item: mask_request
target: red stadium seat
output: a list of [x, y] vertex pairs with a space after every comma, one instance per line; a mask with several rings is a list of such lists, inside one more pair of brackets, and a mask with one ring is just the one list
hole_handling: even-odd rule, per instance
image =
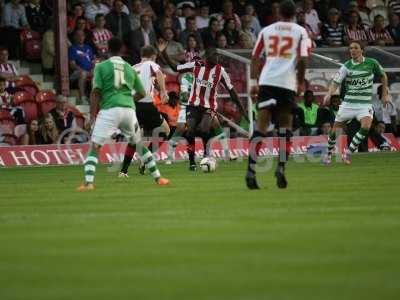
[[37, 104], [33, 96], [33, 95], [28, 92], [24, 91], [19, 91], [14, 94], [14, 103], [16, 106], [20, 106], [23, 108], [26, 115], [26, 119], [29, 124], [31, 120], [38, 119], [39, 114]]
[[15, 126], [15, 121], [13, 117], [9, 112], [9, 111], [4, 110], [0, 110], [0, 132], [9, 134], [13, 134], [16, 124]]
[[20, 34], [20, 37], [22, 48], [23, 49], [25, 58], [32, 61], [40, 61], [41, 57], [41, 37], [39, 33], [29, 29], [27, 30], [22, 30]]
[[180, 87], [178, 83], [176, 82], [168, 82], [170, 83], [166, 83], [166, 88], [168, 92], [172, 92], [172, 91], [177, 93], [179, 96], [180, 88]]
[[44, 91], [39, 91], [36, 95], [36, 102], [38, 103], [41, 114], [43, 115], [47, 113], [51, 110], [56, 107], [56, 95], [53, 91], [49, 90], [42, 90]]
[[36, 95], [39, 90], [39, 89], [35, 82], [27, 75], [21, 75], [23, 76], [19, 76], [15, 82], [15, 87], [17, 91], [24, 91], [28, 92], [34, 96]]
[[178, 83], [178, 77], [177, 75], [169, 74], [167, 72], [165, 80], [166, 83]]

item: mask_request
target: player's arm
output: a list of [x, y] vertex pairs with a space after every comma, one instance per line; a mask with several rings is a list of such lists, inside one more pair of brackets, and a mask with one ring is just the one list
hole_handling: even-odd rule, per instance
[[336, 93], [342, 82], [347, 75], [347, 70], [345, 66], [343, 65], [334, 76], [328, 88], [328, 91], [324, 98], [323, 103], [325, 105], [329, 105], [331, 96]]
[[382, 101], [385, 107], [387, 107], [387, 106], [390, 101], [389, 94], [388, 79], [386, 74], [381, 65], [376, 61], [374, 70], [374, 74], [378, 75], [382, 84]]
[[163, 72], [159, 69], [155, 72], [156, 74], [156, 78], [158, 85], [160, 89], [161, 102], [164, 104], [168, 102], [168, 96], [166, 88], [165, 80], [165, 76]]
[[306, 70], [308, 63], [308, 59], [310, 55], [312, 47], [312, 42], [308, 35], [307, 31], [303, 28], [302, 30], [301, 37], [299, 44], [297, 63], [296, 67], [297, 73], [296, 72], [297, 78], [298, 92], [299, 94], [304, 92], [305, 90], [305, 78]]
[[255, 46], [252, 53], [250, 68], [250, 95], [252, 98], [257, 96], [258, 92], [258, 80], [260, 68], [262, 64], [261, 56], [265, 49], [264, 45], [263, 32], [260, 32], [257, 39]]
[[249, 121], [248, 117], [244, 108], [243, 105], [239, 99], [238, 95], [235, 90], [230, 80], [230, 78], [228, 74], [226, 73], [225, 69], [222, 68], [221, 73], [221, 82], [229, 93], [231, 99], [239, 108], [242, 114], [245, 118], [248, 122]]
[[100, 89], [96, 88], [93, 88], [90, 95], [90, 124], [93, 124], [99, 109], [99, 105], [101, 98], [101, 93]]
[[135, 93], [133, 96], [134, 101], [137, 102], [142, 99], [146, 96], [146, 92], [145, 91], [142, 83], [136, 71], [134, 70], [135, 75], [133, 88], [134, 86]]

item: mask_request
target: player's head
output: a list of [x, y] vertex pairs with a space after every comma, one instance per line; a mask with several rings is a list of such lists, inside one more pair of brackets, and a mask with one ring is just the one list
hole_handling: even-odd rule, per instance
[[307, 90], [306, 92], [305, 90], [304, 97], [304, 101], [305, 105], [310, 106], [313, 102], [314, 98], [314, 94], [312, 90]]
[[121, 40], [122, 39], [116, 38], [118, 37], [113, 37], [108, 41], [108, 45], [109, 51], [112, 56], [117, 56], [120, 54], [123, 44]]
[[330, 103], [330, 107], [331, 107], [335, 110], [337, 111], [338, 110], [341, 103], [341, 100], [339, 95], [337, 94], [333, 95], [331, 97]]
[[219, 56], [216, 48], [207, 48], [205, 52], [204, 57], [206, 61], [209, 65], [214, 65], [218, 64], [219, 60]]
[[280, 5], [280, 13], [283, 19], [288, 20], [293, 20], [296, 14], [296, 7], [295, 3], [291, 0], [284, 0]]
[[349, 49], [350, 55], [352, 59], [357, 60], [361, 58], [363, 56], [364, 46], [360, 41], [352, 41], [349, 46]]
[[376, 125], [375, 128], [378, 134], [382, 134], [385, 133], [385, 123], [383, 121], [379, 121]]
[[176, 107], [179, 101], [179, 97], [177, 93], [173, 91], [172, 91], [168, 93], [168, 97], [169, 97], [168, 101], [168, 105], [169, 105], [174, 108]]
[[144, 59], [155, 61], [157, 57], [157, 52], [156, 50], [153, 46], [149, 45], [141, 48], [141, 58]]

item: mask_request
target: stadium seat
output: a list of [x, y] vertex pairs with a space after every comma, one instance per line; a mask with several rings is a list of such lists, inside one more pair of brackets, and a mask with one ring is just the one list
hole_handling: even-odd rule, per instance
[[37, 93], [39, 90], [39, 89], [35, 82], [27, 75], [20, 75], [15, 82], [15, 87], [16, 91], [24, 91], [28, 92], [34, 97]]
[[41, 59], [41, 49], [42, 45], [41, 41], [41, 37], [39, 33], [29, 29], [27, 30], [22, 30], [20, 34], [21, 43], [25, 58], [28, 60], [33, 61], [40, 61]]
[[168, 82], [170, 83], [166, 83], [166, 88], [168, 92], [172, 92], [172, 91], [177, 93], [179, 96], [180, 88], [180, 87], [178, 83], [176, 82]]
[[9, 134], [13, 134], [14, 133], [15, 125], [15, 121], [13, 117], [9, 112], [9, 111], [4, 110], [0, 110], [0, 132]]
[[43, 115], [47, 113], [54, 108], [55, 108], [56, 104], [56, 95], [53, 91], [49, 90], [42, 90], [44, 91], [39, 91], [36, 95], [36, 101], [38, 104], [40, 112]]
[[171, 74], [167, 73], [166, 74], [165, 82], [168, 83], [178, 83], [178, 76], [176, 75]]
[[26, 120], [29, 124], [31, 120], [38, 119], [39, 114], [37, 104], [33, 96], [33, 95], [28, 92], [24, 91], [19, 91], [14, 94], [14, 104], [17, 106], [21, 106], [24, 110], [26, 116]]

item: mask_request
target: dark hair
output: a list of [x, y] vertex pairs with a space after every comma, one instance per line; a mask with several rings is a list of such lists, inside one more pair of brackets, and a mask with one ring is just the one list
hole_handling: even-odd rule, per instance
[[185, 21], [186, 21], [186, 24], [188, 21], [192, 21], [190, 20], [195, 21], [196, 20], [194, 16], [190, 16], [188, 17], [187, 17]]
[[6, 78], [4, 77], [0, 77], [0, 82], [6, 82]]
[[96, 22], [99, 18], [104, 17], [104, 14], [100, 13], [98, 13], [97, 15], [96, 13], [95, 20]]
[[378, 86], [377, 90], [377, 94], [380, 100], [382, 98], [383, 88], [382, 84]]
[[111, 54], [118, 54], [121, 50], [123, 45], [122, 40], [116, 37], [112, 37], [108, 42], [108, 47]]
[[216, 21], [218, 22], [219, 20], [215, 17], [211, 17], [209, 20], [208, 26], [211, 27], [211, 24]]
[[147, 46], [142, 47], [140, 53], [141, 53], [141, 57], [148, 58], [149, 58], [154, 55], [157, 55], [157, 51], [153, 46], [149, 45]]
[[186, 44], [188, 49], [189, 39], [191, 38], [195, 39], [196, 43], [196, 50], [199, 50], [199, 44], [195, 35], [193, 34], [189, 34], [186, 39]]
[[379, 14], [374, 17], [374, 21], [375, 23], [378, 18], [383, 18], [383, 19], [385, 18], [381, 15]]
[[4, 46], [0, 46], [0, 52], [3, 51], [8, 51], [8, 48]]
[[304, 92], [304, 96], [310, 95], [314, 95], [314, 92], [311, 90], [307, 90]]
[[359, 40], [352, 40], [351, 42], [350, 40], [349, 48], [351, 44], [355, 43], [359, 45], [362, 50], [364, 50], [365, 47], [363, 42]]
[[291, 0], [284, 0], [284, 1], [280, 3], [279, 11], [282, 16], [283, 17], [288, 19], [293, 18], [296, 14], [296, 4]]
[[179, 97], [177, 93], [173, 91], [172, 91], [168, 93], [169, 98], [168, 103], [171, 107], [175, 108], [177, 105], [179, 101]]
[[87, 23], [87, 19], [85, 17], [81, 16], [82, 17], [78, 17], [76, 20], [76, 23], [78, 23], [78, 21], [83, 20]]

